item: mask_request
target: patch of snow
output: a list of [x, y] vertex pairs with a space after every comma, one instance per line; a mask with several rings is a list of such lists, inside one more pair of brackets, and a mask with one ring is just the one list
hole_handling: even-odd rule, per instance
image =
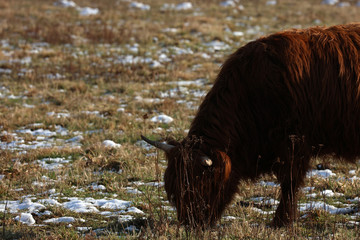
[[20, 59], [20, 63], [23, 64], [30, 64], [32, 62], [32, 58], [29, 56], [30, 57], [26, 57], [22, 59]]
[[321, 191], [320, 194], [327, 197], [333, 197], [335, 195], [333, 191], [331, 190], [323, 190], [325, 191]]
[[9, 201], [3, 200], [5, 201], [0, 201], [0, 211], [5, 211], [5, 205], [7, 209], [8, 210], [12, 213], [16, 213], [19, 211], [27, 211], [30, 213], [38, 212], [39, 211], [43, 209], [45, 209], [45, 207], [43, 204], [37, 203], [33, 203], [30, 198], [26, 198], [22, 201], [18, 200], [19, 201]]
[[325, 191], [321, 191], [320, 193], [322, 196], [331, 197], [338, 196], [342, 196], [345, 194], [339, 193], [335, 193], [331, 190], [323, 190]]
[[46, 210], [43, 212], [36, 213], [37, 216], [49, 216], [53, 214], [51, 211]]
[[28, 108], [35, 108], [35, 105], [30, 105], [25, 103], [24, 102], [23, 107]]
[[137, 43], [136, 43], [132, 45], [128, 45], [127, 43], [126, 47], [129, 48], [127, 49], [133, 53], [138, 53], [139, 51], [139, 46], [141, 46]]
[[158, 60], [161, 62], [170, 62], [171, 60], [171, 58], [167, 57], [167, 55], [163, 53], [162, 53], [158, 56]]
[[0, 174], [0, 180], [3, 180], [5, 177], [5, 175]]
[[58, 169], [63, 167], [63, 164], [56, 163], [52, 163], [48, 164], [44, 162], [39, 161], [40, 164], [42, 168], [49, 170], [53, 170]]
[[353, 226], [356, 225], [360, 226], [360, 222], [352, 221], [350, 221], [347, 223], [351, 225], [349, 226]]
[[252, 35], [261, 34], [261, 30], [260, 26], [255, 26], [251, 28], [248, 28], [246, 31], [247, 36], [248, 35]]
[[75, 7], [77, 6], [75, 2], [66, 0], [60, 0], [57, 2], [53, 4], [55, 5], [65, 7]]
[[310, 192], [314, 190], [316, 188], [314, 187], [304, 187], [302, 190], [305, 192]]
[[189, 48], [186, 49], [177, 47], [176, 46], [172, 46], [170, 47], [169, 48], [170, 52], [174, 52], [175, 55], [192, 54], [194, 54], [194, 52]]
[[88, 130], [84, 132], [84, 133], [88, 135], [101, 133], [105, 131], [102, 129], [96, 129], [94, 130]]
[[[11, 71], [13, 70], [9, 69], [0, 68], [0, 73], [6, 74], [10, 74], [13, 72]], [[1, 97], [2, 95], [3, 94], [0, 95]]]
[[105, 117], [101, 114], [100, 113], [99, 111], [83, 111], [80, 113], [88, 115], [94, 115], [98, 117], [104, 118]]
[[114, 212], [108, 211], [104, 211], [100, 212], [100, 215], [107, 216], [113, 216], [114, 214]]
[[317, 194], [316, 193], [312, 193], [310, 194], [306, 194], [306, 197], [309, 198], [316, 198], [317, 196]]
[[77, 9], [80, 15], [83, 16], [97, 15], [99, 13], [99, 9], [98, 8], [84, 7], [78, 7]]
[[120, 148], [121, 146], [122, 145], [114, 142], [115, 141], [109, 140], [104, 140], [102, 143], [102, 145], [106, 148]]
[[237, 217], [231, 216], [225, 216], [221, 218], [224, 220], [225, 220], [229, 221], [239, 219]]
[[48, 112], [47, 115], [51, 117], [60, 118], [66, 118], [70, 117], [70, 114], [68, 113], [62, 113]]
[[95, 206], [99, 206], [101, 208], [111, 209], [115, 210], [120, 209], [124, 209], [129, 208], [132, 202], [131, 201], [127, 201], [115, 199], [109, 200], [101, 199], [99, 200], [95, 200], [94, 204]]
[[149, 64], [150, 68], [155, 68], [162, 67], [162, 64], [159, 62], [155, 60], [151, 63], [150, 62], [150, 66]]
[[149, 144], [143, 140], [140, 140], [138, 141], [134, 144], [148, 151], [151, 149], [154, 149], [155, 147]]
[[162, 11], [173, 9], [175, 9], [175, 4], [172, 4], [164, 3], [160, 9]]
[[64, 158], [44, 158], [41, 160], [37, 160], [41, 167], [48, 170], [53, 170], [58, 169], [64, 166], [63, 165], [63, 164], [68, 163], [72, 160], [67, 160]]
[[142, 10], [150, 10], [150, 5], [145, 4], [138, 2], [131, 2], [129, 6], [132, 8], [134, 8]]
[[7, 97], [9, 98], [7, 99], [18, 99], [23, 98], [21, 96], [17, 96], [11, 95]]
[[140, 214], [144, 215], [145, 213], [139, 209], [135, 207], [131, 207], [127, 209], [126, 213], [131, 213]]
[[62, 206], [67, 209], [78, 213], [96, 213], [100, 211], [91, 203], [86, 202], [81, 200], [75, 199], [68, 202], [63, 203]]
[[205, 96], [207, 93], [207, 91], [201, 90], [190, 90], [190, 92], [193, 96], [197, 98], [201, 98]]
[[55, 194], [56, 192], [56, 190], [55, 189], [51, 189], [43, 193], [46, 194]]
[[135, 100], [139, 102], [148, 103], [146, 104], [160, 103], [164, 101], [163, 99], [155, 98], [144, 98], [138, 95], [138, 96], [135, 97]]
[[116, 64], [124, 64], [122, 65], [131, 64], [147, 63], [149, 64], [153, 62], [153, 59], [151, 58], [145, 58], [137, 56], [129, 55], [121, 55], [123, 56], [119, 56], [114, 62]]
[[36, 181], [32, 182], [33, 187], [34, 186], [43, 187], [47, 185], [47, 183], [43, 182]]
[[61, 217], [57, 218], [53, 218], [42, 221], [45, 223], [69, 223], [77, 221], [74, 219], [76, 218], [70, 217]]
[[91, 189], [97, 191], [102, 190], [106, 190], [106, 187], [103, 185], [99, 185], [95, 183], [93, 183], [90, 187]]
[[349, 7], [352, 5], [348, 2], [340, 2], [340, 4], [339, 2], [337, 6], [340, 7]]
[[18, 148], [27, 149], [34, 149], [49, 148], [54, 147], [52, 146], [54, 145], [49, 142], [42, 142], [32, 141], [34, 142], [29, 142], [28, 145], [24, 144], [22, 144], [18, 145]]
[[159, 123], [163, 123], [168, 124], [172, 122], [173, 122], [174, 119], [171, 117], [164, 114], [160, 114], [160, 115], [152, 117], [150, 120], [152, 122]]
[[190, 2], [184, 2], [182, 3], [181, 3], [177, 5], [176, 4], [175, 10], [181, 11], [182, 10], [189, 10], [193, 8], [192, 3]]
[[337, 0], [323, 0], [322, 3], [322, 4], [329, 5], [334, 5], [340, 1]]
[[332, 170], [326, 169], [324, 170], [311, 170], [311, 171], [307, 173], [307, 177], [315, 177], [313, 176], [324, 178], [328, 178], [334, 176], [336, 176], [336, 174], [331, 171]]
[[223, 50], [230, 49], [230, 46], [227, 44], [218, 40], [213, 40], [215, 41], [212, 41], [204, 44], [210, 49], [208, 50], [215, 51], [219, 51]]
[[265, 211], [261, 209], [255, 207], [251, 207], [251, 211], [252, 210], [261, 214], [266, 215], [271, 215], [275, 213], [275, 211]]
[[149, 183], [145, 183], [142, 185], [148, 186], [159, 187], [163, 187], [164, 186], [164, 182], [147, 182]]
[[162, 206], [164, 210], [169, 211], [176, 211], [176, 208], [171, 206]]
[[8, 94], [10, 93], [10, 90], [8, 89], [4, 86], [0, 86], [0, 92]]
[[127, 222], [132, 220], [135, 218], [131, 215], [121, 215], [118, 217], [118, 221], [121, 223]]
[[188, 81], [174, 81], [168, 82], [166, 83], [170, 85], [175, 84], [179, 86], [188, 86], [193, 85], [197, 86], [201, 87], [199, 86], [204, 86], [207, 81], [206, 79], [196, 79], [198, 80]]
[[92, 227], [77, 227], [76, 229], [81, 232], [84, 232], [92, 230]]
[[269, 0], [271, 1], [267, 1], [266, 4], [267, 5], [276, 5], [277, 3], [277, 1], [275, 0]]
[[256, 202], [260, 202], [267, 205], [275, 205], [279, 204], [279, 201], [271, 198], [269, 199], [270, 198], [260, 197], [253, 197], [255, 198], [251, 198], [249, 199]]
[[46, 129], [45, 130], [41, 128], [41, 129], [34, 130], [28, 129], [26, 129], [16, 130], [16, 132], [25, 134], [29, 134], [35, 136], [42, 136], [49, 137], [57, 135], [55, 134], [57, 133]]
[[233, 35], [237, 37], [241, 37], [244, 36], [244, 33], [240, 31], [237, 31], [233, 32]]
[[318, 202], [302, 203], [300, 205], [300, 211], [306, 211], [316, 209], [323, 210], [328, 212], [331, 214], [347, 214], [352, 212], [353, 210], [354, 209], [350, 207], [342, 208], [337, 208], [333, 206], [320, 201], [316, 201]]
[[360, 177], [354, 176], [348, 179], [352, 180], [350, 181], [355, 181], [360, 180]]
[[[176, 33], [180, 30], [176, 28], [166, 28], [161, 31], [166, 33], [167, 32], [173, 33]], [[11, 74], [11, 69], [10, 72]]]
[[77, 136], [76, 136], [72, 138], [66, 140], [65, 142], [70, 143], [79, 142], [83, 140], [84, 139], [83, 136], [79, 135]]
[[163, 132], [165, 130], [163, 128], [159, 127], [156, 128], [151, 131], [156, 134], [159, 134]]
[[55, 79], [61, 79], [65, 78], [65, 76], [58, 73], [54, 73], [56, 74], [47, 74], [44, 76], [48, 79], [54, 80]]
[[[349, 202], [351, 202], [355, 203], [360, 202], [360, 197], [356, 197], [353, 199], [348, 199]], [[360, 212], [359, 213], [360, 215]]]
[[127, 227], [123, 230], [131, 232], [137, 231], [139, 230], [135, 227], [137, 226], [131, 225]]
[[261, 186], [267, 187], [268, 186], [275, 187], [279, 187], [280, 185], [276, 183], [269, 181], [271, 182], [264, 181], [260, 181], [258, 184]]
[[15, 220], [20, 222], [24, 224], [31, 225], [35, 224], [35, 221], [31, 213], [21, 213], [20, 216], [17, 216], [14, 218]]
[[35, 123], [27, 125], [27, 127], [32, 127], [30, 128], [35, 127], [42, 127], [45, 125], [42, 123]]
[[189, 93], [188, 88], [180, 86], [177, 87], [163, 92], [161, 92], [159, 93], [161, 98], [185, 98], [185, 95], [189, 95]]
[[220, 6], [225, 7], [232, 7], [236, 6], [236, 3], [235, 2], [231, 0], [226, 0], [228, 1], [224, 1], [220, 3]]
[[132, 188], [133, 187], [126, 187], [127, 191], [127, 193], [134, 194], [142, 194], [142, 192], [140, 190]]

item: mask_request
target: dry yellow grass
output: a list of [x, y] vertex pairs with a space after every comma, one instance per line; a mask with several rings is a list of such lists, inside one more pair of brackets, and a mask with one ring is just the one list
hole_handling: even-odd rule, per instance
[[[227, 55], [254, 38], [288, 28], [338, 24], [360, 21], [360, 7], [355, 7], [356, 1], [349, 1], [350, 7], [322, 5], [320, 0], [295, 1], [291, 0], [278, 0], [276, 5], [267, 5], [267, 0], [239, 1], [236, 7], [220, 7], [220, 0], [202, 1], [192, 1], [193, 8], [185, 11], [162, 10], [163, 4], [178, 4], [183, 1], [143, 1], [152, 8], [146, 11], [129, 7], [130, 2], [113, 0], [97, 1], [79, 0], [75, 3], [81, 7], [99, 8], [99, 15], [81, 16], [75, 8], [67, 8], [54, 5], [56, 1], [34, 0], [0, 1], [0, 143], [2, 147], [0, 151], [0, 200], [23, 200], [28, 194], [34, 201], [51, 196], [47, 191], [55, 189], [61, 203], [68, 201], [67, 197], [100, 199], [105, 197], [133, 201], [133, 205], [145, 212], [127, 223], [120, 223], [116, 216], [110, 217], [92, 213], [77, 213], [61, 207], [49, 206], [53, 217], [71, 216], [78, 220], [70, 224], [46, 224], [37, 227], [24, 225], [13, 219], [21, 213], [0, 212], [1, 223], [0, 236], [6, 239], [112, 239], [123, 238], [174, 239], [210, 239], [359, 239], [360, 227], [350, 221], [360, 223], [360, 216], [331, 215], [323, 211], [313, 211], [303, 216], [292, 228], [276, 229], [267, 228], [272, 216], [261, 214], [251, 209], [254, 205], [266, 211], [273, 210], [268, 206], [259, 206], [251, 198], [262, 196], [276, 199], [279, 189], [245, 182], [239, 186], [240, 193], [225, 215], [236, 217], [230, 220], [223, 219], [216, 228], [204, 231], [188, 231], [177, 224], [175, 213], [163, 208], [168, 205], [163, 189], [139, 184], [161, 182], [166, 163], [162, 154], [140, 147], [138, 141], [141, 133], [154, 138], [171, 136], [178, 139], [184, 136], [203, 94], [207, 92]], [[340, 207], [350, 204], [349, 200], [360, 196], [360, 181], [348, 181], [350, 170], [355, 170], [356, 177], [360, 175], [358, 167], [329, 162], [328, 166], [343, 180], [327, 179], [309, 179], [306, 185], [315, 187], [315, 192], [330, 189], [345, 196], [334, 198], [316, 197]], [[61, 168], [53, 170], [43, 169], [37, 160], [58, 157], [72, 160]], [[174, 117], [174, 122], [168, 124], [151, 122], [150, 118], [161, 113]], [[173, 81], [205, 79], [205, 83], [199, 85], [179, 86]], [[30, 145], [52, 143], [49, 147], [12, 149], [10, 143]], [[121, 144], [120, 148], [108, 149], [102, 143], [106, 138]], [[214, 51], [207, 44], [217, 40], [229, 47]], [[49, 216], [33, 214], [37, 224], [42, 224]], [[38, 129], [48, 130], [53, 136], [35, 135]], [[91, 187], [93, 183], [102, 184], [107, 189], [102, 192]], [[140, 190], [143, 194], [129, 194], [129, 187]], [[135, 225], [139, 231], [125, 231], [128, 225]], [[69, 139], [80, 136], [77, 147]], [[310, 201], [305, 192], [301, 198], [301, 202]], [[150, 66], [155, 60], [162, 64], [158, 67]], [[274, 181], [271, 175], [260, 180]], [[243, 36], [236, 36], [232, 32], [243, 32]], [[76, 227], [92, 227], [81, 231]], [[323, 161], [316, 159], [314, 165]], [[125, 63], [130, 59], [133, 63]]]

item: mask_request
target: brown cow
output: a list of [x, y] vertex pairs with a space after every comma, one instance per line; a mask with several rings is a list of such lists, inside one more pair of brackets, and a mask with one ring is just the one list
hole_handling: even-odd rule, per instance
[[255, 180], [264, 174], [275, 174], [281, 186], [281, 198], [273, 222], [274, 226], [281, 226], [289, 224], [295, 219], [297, 207], [297, 193], [309, 168], [309, 162], [312, 155], [323, 156], [333, 154], [348, 162], [355, 163], [355, 158], [360, 156], [360, 24], [349, 24], [326, 28], [316, 27], [303, 30], [290, 30], [270, 35], [251, 42], [242, 47], [230, 56], [224, 64], [213, 86], [200, 106], [196, 116], [192, 123], [187, 137], [179, 142], [173, 140], [166, 143], [155, 142], [142, 137], [147, 142], [165, 151], [168, 161], [168, 165], [164, 179], [168, 200], [176, 206], [179, 222], [193, 227], [211, 225], [219, 218], [238, 190], [237, 186], [242, 179]]

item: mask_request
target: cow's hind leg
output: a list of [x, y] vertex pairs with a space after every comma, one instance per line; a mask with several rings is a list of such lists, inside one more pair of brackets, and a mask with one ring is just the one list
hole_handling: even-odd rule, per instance
[[304, 181], [306, 173], [309, 168], [310, 153], [309, 148], [305, 143], [304, 138], [299, 138], [292, 136], [290, 138], [290, 145], [288, 154], [285, 156], [283, 156], [283, 160], [280, 160], [279, 167], [276, 172], [277, 178], [281, 185], [281, 193], [280, 202], [275, 214], [272, 224], [275, 227], [280, 227], [288, 225], [292, 223], [296, 219], [297, 213], [297, 194]]

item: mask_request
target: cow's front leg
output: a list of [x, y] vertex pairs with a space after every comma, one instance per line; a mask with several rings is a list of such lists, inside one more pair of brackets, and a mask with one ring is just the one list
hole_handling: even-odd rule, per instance
[[292, 223], [296, 219], [297, 215], [297, 207], [298, 193], [299, 189], [303, 184], [306, 173], [309, 168], [310, 154], [309, 147], [305, 144], [304, 139], [295, 138], [290, 138], [290, 142], [289, 153], [283, 158], [284, 160], [279, 164], [280, 166], [276, 174], [277, 178], [280, 183], [281, 187], [281, 191], [280, 202], [275, 214], [272, 224], [275, 227], [280, 227], [288, 225]]
[[297, 215], [297, 195], [300, 185], [299, 181], [289, 180], [281, 183], [281, 193], [280, 202], [277, 208], [272, 224], [275, 227], [280, 227], [285, 226], [290, 224], [296, 219]]

